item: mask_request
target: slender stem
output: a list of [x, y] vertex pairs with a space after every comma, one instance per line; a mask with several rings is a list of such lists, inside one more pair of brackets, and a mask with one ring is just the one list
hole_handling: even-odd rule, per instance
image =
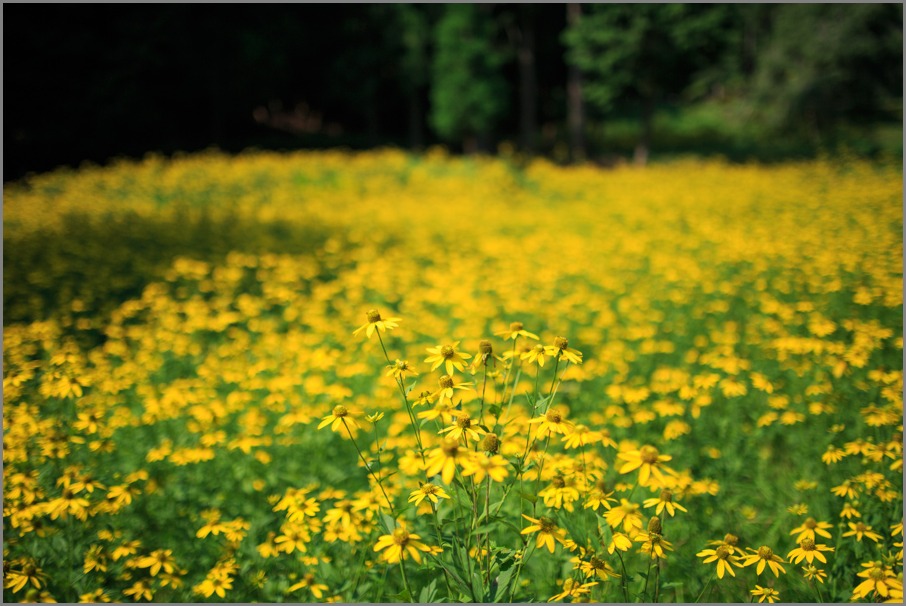
[[819, 583], [810, 581], [810, 582], [814, 587], [818, 596], [818, 599], [819, 603], [824, 603], [824, 600], [822, 594], [820, 590]]
[[367, 461], [364, 457], [354, 438], [352, 433], [344, 417], [341, 419], [354, 446], [367, 471], [376, 481], [380, 489], [388, 504], [391, 514], [396, 517], [395, 509], [383, 486], [381, 479], [375, 475]]
[[414, 603], [415, 602], [414, 597], [409, 585], [408, 579], [406, 574], [404, 562], [404, 558], [402, 556], [399, 562], [402, 575], [403, 584], [406, 591], [409, 597], [409, 602]]
[[648, 561], [648, 565], [646, 573], [646, 577], [644, 586], [642, 594], [644, 595], [647, 594], [647, 589], [650, 576], [651, 562], [653, 558], [649, 556]]
[[479, 420], [480, 424], [484, 425], [484, 419], [485, 397], [487, 382], [487, 360], [484, 361], [483, 368], [483, 377], [481, 397], [480, 406], [480, 411]]
[[559, 356], [555, 359], [555, 364], [551, 384], [549, 388], [548, 397], [550, 397], [553, 392], [554, 386], [556, 382], [557, 378], [557, 373], [560, 361]]
[[715, 577], [715, 574], [712, 574], [711, 578], [709, 580], [706, 584], [697, 598], [696, 597], [695, 603], [698, 603], [699, 601], [703, 596], [706, 590], [709, 588]]
[[659, 577], [660, 567], [661, 569], [660, 562], [659, 557], [655, 566], [655, 581], [654, 596], [653, 600], [656, 604], [659, 599], [659, 590], [660, 586]]
[[[487, 578], [488, 588], [490, 588], [491, 582], [491, 558], [490, 527], [485, 533], [487, 557], [486, 559], [487, 573]], [[491, 479], [489, 475], [486, 479], [485, 506], [485, 524], [489, 527], [490, 525], [490, 515], [489, 506], [491, 487]]]
[[625, 567], [625, 563], [622, 557], [621, 551], [619, 549], [615, 549], [621, 564], [622, 573], [621, 578], [621, 585], [624, 595], [624, 599], [628, 604], [629, 600], [629, 596], [627, 582], [627, 572]]
[[[439, 546], [443, 542], [441, 528], [439, 522], [436, 505], [432, 503], [431, 505], [435, 529], [437, 536], [437, 542]], [[444, 578], [447, 590], [448, 599], [452, 598], [452, 590], [450, 585], [449, 574], [446, 568], [442, 566], [442, 569], [444, 573]]]

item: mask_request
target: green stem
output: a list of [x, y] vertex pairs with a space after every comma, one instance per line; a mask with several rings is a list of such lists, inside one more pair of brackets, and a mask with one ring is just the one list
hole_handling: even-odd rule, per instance
[[481, 396], [479, 421], [481, 425], [484, 425], [484, 419], [485, 397], [487, 382], [487, 361], [485, 361], [483, 365], [483, 379]]
[[341, 419], [354, 446], [368, 473], [373, 477], [378, 484], [381, 491], [389, 507], [390, 511], [394, 518], [396, 517], [395, 509], [383, 486], [381, 479], [375, 475], [367, 461], [364, 457], [354, 438], [345, 418], [341, 418]]
[[621, 586], [623, 591], [625, 603], [630, 601], [629, 596], [627, 582], [627, 572], [625, 567], [625, 563], [622, 557], [621, 551], [616, 548], [616, 552], [620, 561], [622, 573], [621, 578]]
[[[419, 451], [424, 466], [426, 463], [425, 453], [420, 434], [420, 429], [408, 398], [402, 378], [398, 377], [395, 379], [414, 430]], [[388, 365], [392, 365], [388, 353], [384, 344], [379, 330], [376, 331], [381, 347]]]
[[404, 558], [401, 557], [400, 561], [399, 561], [402, 574], [402, 578], [405, 589], [409, 597], [409, 602], [414, 603], [415, 602], [414, 597], [409, 585], [408, 579], [406, 574], [404, 562]]
[[701, 598], [702, 598], [706, 591], [711, 585], [715, 577], [714, 573], [709, 580], [706, 584], [697, 598], [696, 597], [695, 603], [698, 603]]
[[660, 584], [659, 580], [660, 562], [658, 558], [655, 569], [655, 581], [654, 596], [653, 601], [658, 604], [659, 596], [659, 592]]

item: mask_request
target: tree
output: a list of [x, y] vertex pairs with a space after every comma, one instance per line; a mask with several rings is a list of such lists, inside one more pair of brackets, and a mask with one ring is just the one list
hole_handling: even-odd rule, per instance
[[641, 165], [647, 161], [652, 133], [652, 120], [656, 104], [670, 94], [679, 94], [688, 86], [695, 71], [716, 49], [713, 37], [727, 17], [726, 8], [721, 6], [676, 4], [651, 5], [591, 4], [581, 19], [573, 19], [564, 33], [568, 63], [577, 67], [584, 73], [583, 92], [588, 102], [606, 115], [614, 110], [618, 102], [630, 102], [638, 108], [642, 130], [635, 152], [635, 161]]
[[449, 4], [444, 7], [444, 11], [435, 28], [435, 52], [432, 67], [430, 96], [431, 100], [430, 123], [441, 138], [450, 141], [462, 139], [464, 151], [470, 152], [487, 147], [490, 131], [507, 107], [507, 84], [500, 71], [506, 57], [495, 46], [494, 22], [484, 6], [472, 4]]
[[773, 131], [795, 132], [817, 139], [842, 121], [865, 122], [891, 116], [886, 108], [902, 111], [902, 34], [903, 6], [890, 4], [826, 4], [804, 5], [777, 5], [771, 16], [771, 31], [757, 55], [751, 97], [758, 119]]

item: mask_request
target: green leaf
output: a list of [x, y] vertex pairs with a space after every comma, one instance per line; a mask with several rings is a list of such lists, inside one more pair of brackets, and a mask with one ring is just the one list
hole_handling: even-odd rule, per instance
[[436, 599], [436, 587], [437, 579], [435, 578], [431, 583], [421, 589], [420, 594], [419, 592], [418, 602], [423, 603], [433, 603]]

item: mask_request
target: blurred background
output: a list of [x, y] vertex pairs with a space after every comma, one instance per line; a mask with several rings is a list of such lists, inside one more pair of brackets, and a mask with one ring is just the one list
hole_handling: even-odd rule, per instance
[[223, 150], [395, 146], [417, 149], [440, 143], [459, 153], [513, 151], [547, 156], [558, 162], [641, 163], [683, 153], [718, 154], [732, 160], [782, 160], [844, 149], [864, 155], [902, 155], [903, 4], [530, 5], [526, 4], [222, 5], [11, 5], [4, 5], [4, 181], [56, 167], [157, 152], [193, 151], [215, 146]]

